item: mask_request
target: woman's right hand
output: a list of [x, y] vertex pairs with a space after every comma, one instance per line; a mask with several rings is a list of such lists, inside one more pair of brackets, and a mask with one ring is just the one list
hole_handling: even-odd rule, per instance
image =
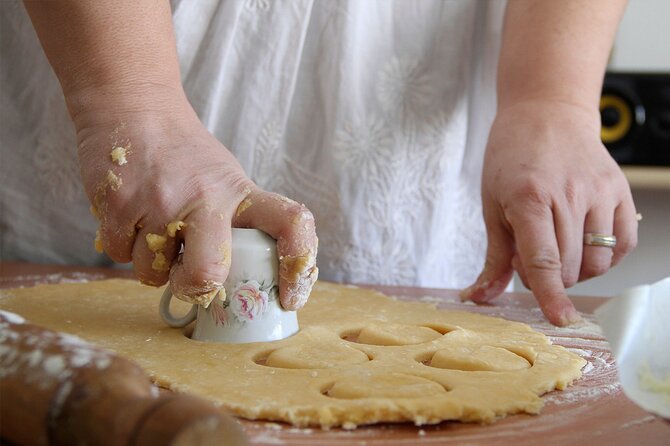
[[[280, 265], [279, 289], [281, 302], [285, 309], [294, 310], [304, 306], [318, 274], [316, 265], [317, 241], [313, 216], [306, 207], [279, 195], [261, 190], [245, 174], [234, 156], [205, 129], [183, 95], [180, 91], [161, 95], [148, 95], [141, 107], [125, 107], [108, 96], [101, 107], [97, 99], [89, 101], [90, 106], [74, 116], [82, 177], [94, 213], [101, 223], [97, 243], [114, 261], [124, 263], [132, 261], [137, 277], [145, 284], [160, 286], [170, 280], [174, 295], [186, 301], [207, 306], [217, 293], [221, 292], [231, 263], [231, 227], [258, 228], [276, 239]], [[183, 255], [178, 254], [183, 242]]]

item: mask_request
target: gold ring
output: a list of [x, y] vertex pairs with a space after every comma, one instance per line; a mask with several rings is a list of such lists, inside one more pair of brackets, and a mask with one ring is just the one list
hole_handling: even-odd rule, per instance
[[617, 241], [615, 236], [613, 235], [594, 233], [584, 233], [584, 244], [591, 246], [598, 246], [612, 248], [616, 246]]

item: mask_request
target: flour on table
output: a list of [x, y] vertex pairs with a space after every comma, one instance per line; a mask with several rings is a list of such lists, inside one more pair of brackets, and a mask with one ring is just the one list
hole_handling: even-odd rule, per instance
[[[384, 422], [411, 422], [419, 426], [449, 420], [489, 423], [509, 413], [538, 413], [544, 404], [540, 394], [566, 388], [579, 377], [586, 361], [578, 355], [552, 343], [548, 337], [525, 324], [468, 312], [437, 309], [435, 305], [394, 300], [371, 290], [318, 282], [305, 308], [299, 312], [300, 331], [292, 337], [270, 343], [236, 344], [203, 343], [187, 338], [182, 329], [167, 328], [156, 314], [161, 291], [127, 280], [110, 280], [83, 284], [42, 285], [34, 288], [10, 290], [0, 302], [1, 309], [17, 312], [34, 323], [54, 330], [70, 332], [139, 363], [159, 386], [208, 398], [242, 418], [286, 422], [299, 427], [320, 426], [353, 429], [360, 425]], [[190, 305], [174, 301], [175, 312], [185, 311]], [[475, 352], [477, 363], [468, 360], [468, 352]], [[55, 360], [50, 367], [58, 369]]]

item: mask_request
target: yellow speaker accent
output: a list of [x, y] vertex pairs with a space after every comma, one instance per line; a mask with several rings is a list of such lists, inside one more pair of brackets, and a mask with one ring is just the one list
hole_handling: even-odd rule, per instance
[[629, 131], [632, 125], [633, 119], [633, 114], [628, 104], [621, 97], [610, 94], [606, 94], [601, 97], [600, 104], [600, 109], [601, 113], [605, 108], [613, 108], [619, 113], [619, 120], [611, 126], [601, 126], [601, 140], [606, 144], [615, 142], [623, 138]]

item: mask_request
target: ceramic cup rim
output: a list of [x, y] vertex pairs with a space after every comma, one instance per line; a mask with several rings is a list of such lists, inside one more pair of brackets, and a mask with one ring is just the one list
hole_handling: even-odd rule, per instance
[[[238, 340], [245, 337], [238, 332], [245, 332], [241, 326], [237, 330], [229, 329], [233, 334], [221, 334], [227, 330], [217, 325], [214, 330], [204, 328], [196, 330], [198, 323], [212, 311], [211, 306], [217, 304], [213, 301], [208, 309], [203, 308], [199, 305], [194, 305], [186, 315], [180, 318], [173, 316], [169, 309], [169, 303], [172, 297], [169, 285], [163, 294], [159, 308], [160, 318], [170, 326], [182, 328], [194, 322], [196, 325], [191, 333], [191, 338], [196, 341], [226, 343], [262, 342], [283, 339], [296, 333], [299, 329], [296, 312], [283, 309], [279, 300], [278, 291], [276, 297], [271, 305], [278, 307], [281, 315], [277, 316], [276, 309], [271, 311], [269, 307], [254, 324], [257, 326], [262, 325], [263, 321], [272, 319], [270, 312], [274, 314], [275, 325], [269, 325], [268, 329], [263, 328], [267, 335], [263, 337], [247, 335], [251, 340]], [[276, 241], [265, 232], [255, 228], [231, 228], [233, 235], [231, 250], [232, 260], [236, 261], [232, 252], [238, 250], [245, 251], [244, 245], [249, 244], [258, 252], [268, 253], [274, 251], [276, 257]], [[273, 282], [278, 286], [278, 259], [272, 259], [258, 269], [262, 270], [268, 267], [272, 269]], [[203, 336], [198, 339], [192, 337], [197, 332], [202, 333], [214, 333], [214, 336]], [[278, 326], [282, 328], [281, 332], [286, 335], [278, 338], [272, 337], [272, 333], [277, 333]], [[230, 286], [229, 279], [234, 277], [234, 269], [232, 266], [228, 277], [224, 283]], [[231, 294], [233, 290], [225, 287], [226, 293]], [[247, 280], [257, 281], [258, 277], [251, 277]], [[249, 262], [248, 257], [244, 262]], [[227, 298], [232, 299], [232, 294]], [[239, 339], [234, 341], [230, 339]], [[211, 326], [211, 322], [207, 323]]]

